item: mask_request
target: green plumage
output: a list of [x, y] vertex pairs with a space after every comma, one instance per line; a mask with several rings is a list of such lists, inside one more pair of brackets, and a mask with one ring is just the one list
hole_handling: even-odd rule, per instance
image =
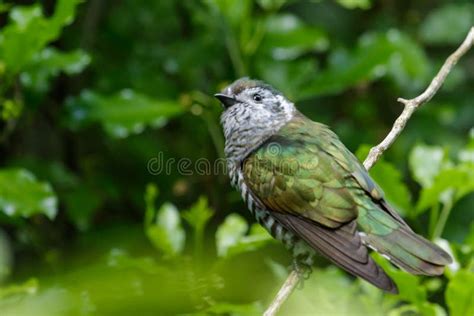
[[[396, 288], [391, 281], [367, 254], [364, 243], [369, 245], [381, 253], [388, 256], [393, 262], [411, 273], [433, 275], [442, 274], [443, 266], [451, 262], [450, 256], [440, 248], [414, 233], [394, 210], [385, 202], [383, 192], [372, 180], [363, 166], [328, 127], [320, 123], [316, 123], [297, 113], [295, 117], [246, 158], [243, 164], [243, 172], [246, 183], [250, 189], [275, 217], [282, 224], [313, 247], [353, 274], [358, 275], [386, 290], [395, 292]], [[358, 231], [363, 233], [361, 238]]]
[[390, 259], [394, 264], [414, 274], [437, 275], [442, 273], [445, 265], [451, 263], [451, 257], [439, 247], [413, 232], [398, 214], [384, 199], [383, 191], [372, 180], [363, 166], [328, 127], [310, 120], [297, 111], [294, 105], [280, 93], [263, 82], [242, 78], [225, 88], [217, 97], [225, 108], [221, 120], [226, 140], [225, 151], [232, 183], [239, 188], [245, 201], [260, 223], [277, 239], [290, 249], [297, 260], [310, 264], [313, 251], [308, 249], [302, 241], [354, 275], [359, 276], [380, 288], [393, 293], [397, 293], [397, 287], [369, 255], [367, 247], [372, 248]]

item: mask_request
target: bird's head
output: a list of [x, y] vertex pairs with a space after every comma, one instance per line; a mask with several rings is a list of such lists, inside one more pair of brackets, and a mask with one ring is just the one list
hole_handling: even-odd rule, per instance
[[221, 93], [215, 94], [215, 96], [221, 103], [225, 111], [226, 111], [234, 107], [245, 107], [252, 111], [255, 114], [263, 112], [278, 114], [292, 109], [287, 105], [292, 103], [283, 96], [283, 94], [268, 84], [258, 80], [252, 80], [248, 78], [241, 78], [225, 88]]
[[285, 98], [282, 93], [262, 81], [254, 80], [247, 78], [241, 78], [225, 88], [222, 92], [215, 95], [223, 105], [224, 109], [221, 119], [226, 139], [226, 146], [237, 140], [253, 146], [254, 141], [259, 143], [270, 136], [289, 121], [293, 116], [296, 110], [292, 102]]

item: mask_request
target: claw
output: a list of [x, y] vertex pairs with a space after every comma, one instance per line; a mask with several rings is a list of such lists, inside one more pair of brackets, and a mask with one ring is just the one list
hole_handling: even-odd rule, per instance
[[297, 273], [299, 277], [299, 281], [298, 288], [301, 289], [304, 287], [304, 282], [310, 278], [312, 271], [312, 267], [301, 262], [295, 259], [292, 264], [292, 269], [297, 272]]

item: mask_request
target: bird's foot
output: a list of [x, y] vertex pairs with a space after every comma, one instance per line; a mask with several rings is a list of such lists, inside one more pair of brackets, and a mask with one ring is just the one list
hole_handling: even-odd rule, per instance
[[304, 285], [304, 282], [310, 278], [312, 271], [312, 267], [303, 263], [299, 262], [296, 260], [294, 260], [292, 265], [292, 269], [297, 273], [299, 277], [299, 281], [298, 288], [302, 289]]

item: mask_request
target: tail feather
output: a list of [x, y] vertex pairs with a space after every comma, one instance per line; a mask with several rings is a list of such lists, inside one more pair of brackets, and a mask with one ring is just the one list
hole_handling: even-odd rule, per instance
[[[361, 230], [365, 232], [361, 237], [363, 242], [378, 252], [386, 256], [396, 265], [410, 273], [433, 276], [442, 274], [444, 270], [444, 266], [450, 264], [452, 260], [451, 256], [438, 246], [421, 236], [416, 234], [404, 223], [398, 223], [397, 228], [393, 229], [387, 234], [377, 234], [371, 229], [365, 229], [361, 226]], [[385, 216], [367, 216], [370, 222], [369, 225], [386, 225], [389, 220], [395, 222], [388, 214]]]
[[318, 251], [339, 266], [354, 275], [364, 279], [376, 286], [386, 291], [394, 294], [398, 293], [397, 286], [384, 271], [368, 254], [366, 247], [361, 240], [360, 236], [356, 231], [357, 223], [353, 221], [346, 224], [337, 229], [328, 228], [300, 217], [290, 214], [278, 213], [276, 212], [272, 214], [279, 223], [306, 242], [309, 246]]
[[402, 227], [401, 229], [393, 232], [385, 236], [379, 236], [370, 234], [362, 236], [363, 242], [370, 246], [380, 253], [387, 256], [394, 264], [407, 271], [413, 274], [432, 275], [438, 275], [443, 274], [444, 266], [450, 263], [445, 257], [446, 253], [440, 248], [433, 244], [428, 242], [424, 238], [413, 233], [412, 232], [410, 237]]

